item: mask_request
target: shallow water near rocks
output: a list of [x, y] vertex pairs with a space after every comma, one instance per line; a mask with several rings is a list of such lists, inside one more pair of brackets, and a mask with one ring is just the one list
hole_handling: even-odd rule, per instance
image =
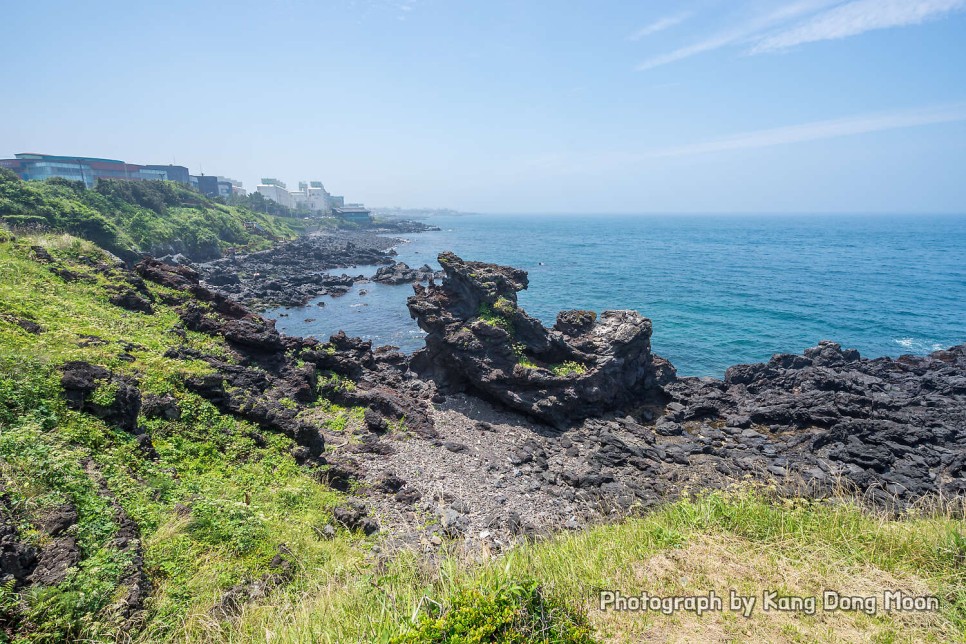
[[[550, 325], [560, 309], [635, 309], [653, 320], [652, 349], [675, 364], [680, 375], [719, 376], [731, 364], [762, 361], [779, 352], [798, 353], [822, 339], [832, 339], [867, 356], [922, 354], [966, 341], [966, 216], [695, 215], [587, 216], [483, 215], [426, 219], [443, 230], [414, 235], [398, 248], [398, 260], [415, 267], [427, 263], [436, 268], [435, 256], [448, 249], [467, 259], [512, 265], [529, 271], [530, 287], [519, 296], [521, 307]], [[325, 338], [338, 330], [410, 351], [421, 348], [423, 334], [411, 319], [405, 304], [412, 287], [358, 283], [342, 298], [322, 297], [301, 308], [267, 311], [284, 333]], [[377, 267], [346, 268], [346, 273], [372, 275]]]

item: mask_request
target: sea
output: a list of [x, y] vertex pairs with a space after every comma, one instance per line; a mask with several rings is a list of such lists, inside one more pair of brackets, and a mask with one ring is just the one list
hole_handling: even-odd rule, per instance
[[[653, 321], [652, 351], [672, 361], [680, 375], [721, 377], [732, 364], [766, 361], [775, 353], [797, 353], [827, 338], [870, 357], [922, 354], [966, 342], [966, 216], [882, 215], [520, 215], [433, 216], [424, 220], [442, 230], [409, 235], [396, 248], [399, 261], [438, 268], [437, 253], [450, 249], [465, 259], [511, 265], [529, 271], [529, 288], [519, 294], [519, 304], [550, 327], [558, 311], [567, 309], [635, 309]], [[413, 287], [361, 283], [339, 298], [324, 296], [300, 307], [267, 311], [285, 333], [326, 339], [338, 330], [410, 352], [423, 347], [423, 335], [409, 315], [405, 302]], [[371, 276], [377, 266], [360, 266], [335, 272]]]

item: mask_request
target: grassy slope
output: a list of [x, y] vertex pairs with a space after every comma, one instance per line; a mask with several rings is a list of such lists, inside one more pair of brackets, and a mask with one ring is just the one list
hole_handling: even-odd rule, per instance
[[[72, 234], [91, 241], [125, 259], [136, 259], [143, 253], [159, 256], [179, 251], [195, 259], [211, 259], [230, 246], [244, 251], [268, 248], [275, 240], [295, 237], [304, 222], [297, 218], [271, 216], [239, 207], [219, 204], [174, 182], [99, 181], [94, 190], [85, 190], [81, 183], [55, 179], [43, 182], [24, 182], [8, 171], [0, 169], [0, 223], [22, 228], [36, 228]], [[259, 228], [246, 227], [246, 223], [255, 223]]]
[[[317, 482], [290, 457], [291, 442], [282, 436], [266, 435], [264, 448], [257, 445], [258, 428], [220, 413], [209, 404], [182, 388], [183, 377], [204, 372], [208, 365], [164, 358], [164, 350], [183, 341], [171, 334], [179, 319], [172, 309], [158, 304], [154, 315], [131, 313], [107, 303], [110, 278], [92, 271], [76, 258], [95, 258], [100, 251], [67, 235], [0, 241], [0, 313], [29, 319], [42, 325], [47, 331], [33, 336], [0, 315], [0, 481], [27, 539], [43, 545], [43, 535], [34, 528], [48, 510], [69, 500], [79, 509], [80, 521], [75, 530], [85, 558], [63, 584], [23, 597], [30, 607], [26, 631], [34, 641], [58, 641], [82, 636], [112, 638], [115, 632], [109, 605], [118, 593], [118, 576], [124, 564], [109, 544], [117, 529], [110, 508], [81, 462], [92, 459], [127, 513], [139, 524], [146, 547], [146, 562], [156, 588], [145, 637], [162, 640], [179, 631], [194, 614], [204, 615], [230, 585], [262, 576], [281, 542], [289, 545], [302, 565], [314, 571], [338, 572], [364, 555], [347, 535], [332, 541], [318, 541], [314, 528], [324, 525], [339, 496]], [[160, 456], [156, 463], [144, 457], [132, 436], [88, 415], [69, 410], [62, 403], [56, 366], [68, 360], [86, 360], [138, 378], [142, 393], [174, 393], [183, 411], [180, 421], [144, 420]], [[31, 259], [30, 245], [42, 244], [56, 257], [69, 260], [71, 269], [92, 281], [65, 282]], [[188, 331], [186, 345], [209, 352], [221, 351], [218, 340]], [[118, 358], [125, 351], [136, 357], [133, 363]], [[12, 602], [8, 588], [0, 607]], [[178, 513], [176, 503], [191, 509]]]
[[[262, 641], [269, 633], [273, 642], [352, 641], [405, 634], [416, 606], [450, 608], [465, 589], [481, 589], [486, 596], [527, 580], [537, 580], [546, 594], [586, 616], [592, 636], [599, 641], [908, 641], [956, 641], [966, 636], [966, 552], [955, 536], [966, 528], [963, 521], [937, 516], [892, 520], [872, 515], [848, 503], [783, 502], [770, 497], [767, 490], [742, 489], [680, 501], [652, 514], [518, 548], [501, 557], [473, 564], [457, 553], [433, 567], [414, 557], [397, 557], [372, 573], [371, 587], [353, 587], [326, 578], [307, 594], [289, 594], [250, 608], [238, 623], [213, 625], [211, 631], [190, 633], [192, 640]], [[825, 613], [819, 610], [815, 616], [756, 611], [749, 620], [730, 612], [670, 615], [599, 611], [598, 591], [617, 588], [628, 594], [676, 595], [703, 594], [712, 589], [726, 597], [730, 589], [760, 598], [763, 591], [819, 596], [828, 588], [855, 595], [871, 595], [894, 589], [913, 594], [937, 594], [943, 601], [940, 613]], [[425, 621], [403, 641], [421, 641], [416, 633], [437, 633], [448, 625]]]
[[[678, 502], [650, 515], [517, 548], [502, 557], [471, 561], [450, 543], [451, 554], [433, 563], [415, 553], [378, 553], [378, 538], [367, 540], [340, 530], [333, 540], [318, 537], [339, 497], [291, 459], [289, 439], [265, 434], [260, 448], [255, 426], [220, 413], [181, 385], [185, 376], [205, 372], [206, 364], [164, 358], [166, 348], [183, 343], [213, 354], [224, 350], [217, 339], [189, 332], [184, 340], [172, 333], [178, 314], [158, 303], [154, 316], [128, 312], [108, 303], [108, 288], [115, 279], [88, 266], [100, 252], [88, 243], [63, 235], [17, 238], [0, 232], [0, 403], [0, 480], [25, 538], [42, 546], [45, 535], [35, 527], [46, 511], [70, 500], [81, 515], [74, 531], [85, 557], [62, 584], [17, 596], [0, 589], [0, 617], [16, 601], [29, 606], [19, 634], [29, 641], [116, 638], [118, 621], [112, 612], [125, 555], [109, 546], [118, 527], [84, 460], [91, 459], [126, 512], [141, 526], [147, 568], [154, 587], [142, 641], [365, 641], [398, 637], [414, 641], [464, 641], [474, 633], [485, 639], [504, 622], [530, 638], [547, 624], [519, 617], [537, 596], [529, 582], [538, 581], [550, 623], [576, 626], [554, 630], [580, 642], [587, 633], [597, 639], [623, 641], [656, 638], [923, 641], [963, 638], [966, 625], [966, 522], [942, 514], [891, 520], [866, 514], [850, 505], [781, 502], [758, 490], [719, 494]], [[727, 614], [663, 616], [597, 611], [596, 592], [602, 588], [657, 594], [725, 592], [732, 587], [749, 594], [768, 589], [813, 595], [829, 587], [861, 595], [893, 588], [942, 596], [944, 603], [940, 614], [821, 614], [809, 616], [756, 612], [750, 620]], [[139, 378], [142, 393], [174, 393], [183, 411], [180, 421], [144, 420], [159, 455], [157, 462], [145, 458], [131, 435], [63, 406], [56, 366], [81, 358]], [[264, 576], [281, 543], [287, 546], [296, 576], [228, 621], [210, 610], [230, 586]], [[38, 243], [88, 280], [65, 281], [31, 258]], [[47, 329], [35, 336], [10, 321], [10, 315], [33, 320]], [[343, 425], [345, 413], [319, 410], [319, 419]], [[431, 613], [437, 605], [445, 612], [441, 620], [417, 616]], [[118, 356], [127, 351], [137, 359], [131, 363]]]

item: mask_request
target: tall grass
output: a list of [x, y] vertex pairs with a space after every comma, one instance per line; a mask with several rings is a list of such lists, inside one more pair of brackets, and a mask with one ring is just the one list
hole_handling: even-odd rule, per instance
[[[821, 502], [781, 499], [760, 488], [739, 488], [724, 492], [712, 492], [672, 503], [653, 513], [516, 547], [505, 554], [474, 562], [454, 549], [435, 563], [409, 550], [377, 558], [348, 576], [320, 576], [296, 590], [276, 594], [268, 601], [249, 607], [236, 622], [209, 624], [184, 634], [190, 641], [246, 641], [303, 642], [386, 641], [406, 633], [424, 612], [445, 613], [466, 590], [491, 590], [529, 581], [537, 582], [545, 593], [562, 602], [582, 607], [599, 638], [633, 639], [655, 630], [690, 629], [696, 633], [721, 627], [715, 620], [726, 622], [736, 636], [749, 628], [765, 637], [800, 631], [805, 638], [832, 639], [862, 633], [879, 638], [948, 639], [966, 634], [966, 567], [962, 536], [966, 529], [961, 511], [951, 505], [935, 507], [930, 515], [892, 517], [863, 508], [853, 500], [840, 498]], [[937, 595], [943, 603], [938, 615], [881, 614], [874, 616], [832, 613], [821, 617], [756, 614], [746, 623], [729, 621], [730, 615], [717, 615], [683, 624], [661, 615], [605, 614], [596, 607], [599, 591], [612, 588], [631, 595], [645, 591], [653, 595], [698, 594], [712, 589], [725, 596], [731, 587], [750, 594], [773, 588], [791, 593], [821, 594], [826, 583], [832, 589], [878, 595], [892, 587]], [[661, 565], [670, 566], [671, 574], [661, 574]]]

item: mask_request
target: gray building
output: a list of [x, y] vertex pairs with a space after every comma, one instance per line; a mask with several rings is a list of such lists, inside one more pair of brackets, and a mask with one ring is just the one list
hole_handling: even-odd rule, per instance
[[205, 196], [214, 197], [219, 196], [219, 181], [217, 176], [207, 176], [203, 175], [197, 176], [192, 175], [190, 178], [192, 187], [193, 186]]
[[363, 206], [359, 205], [353, 205], [351, 206], [333, 208], [333, 215], [338, 218], [355, 223], [362, 223], [367, 224], [372, 222], [371, 211]]
[[187, 167], [174, 165], [146, 165], [145, 168], [150, 170], [163, 171], [165, 174], [167, 180], [173, 181], [187, 185], [190, 185], [190, 175]]

